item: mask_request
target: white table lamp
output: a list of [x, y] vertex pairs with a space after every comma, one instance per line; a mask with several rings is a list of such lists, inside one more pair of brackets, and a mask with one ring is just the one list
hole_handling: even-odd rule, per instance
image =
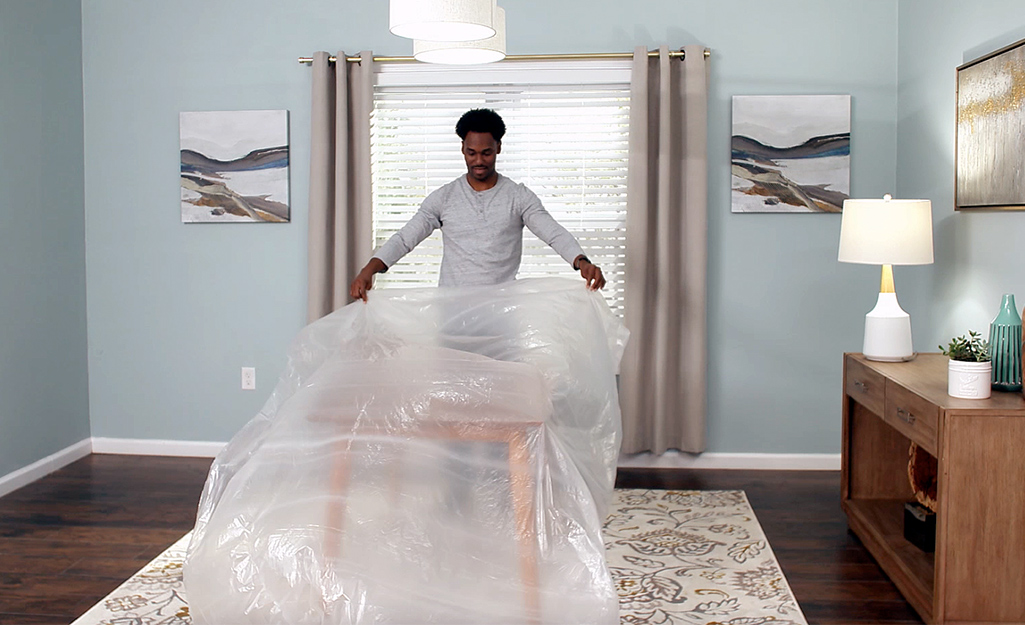
[[849, 199], [844, 201], [843, 207], [838, 260], [844, 262], [883, 265], [880, 291], [875, 308], [866, 315], [863, 352], [867, 359], [896, 362], [910, 360], [914, 355], [911, 330], [910, 317], [898, 304], [893, 281], [892, 265], [932, 264], [933, 259], [932, 220], [931, 202], [927, 200], [894, 200], [888, 194], [882, 199]]

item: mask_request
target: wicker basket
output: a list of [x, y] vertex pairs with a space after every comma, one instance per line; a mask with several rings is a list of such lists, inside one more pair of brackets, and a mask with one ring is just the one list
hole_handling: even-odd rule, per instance
[[933, 512], [937, 512], [937, 484], [938, 464], [935, 458], [916, 444], [912, 442], [909, 449], [908, 476], [916, 500]]

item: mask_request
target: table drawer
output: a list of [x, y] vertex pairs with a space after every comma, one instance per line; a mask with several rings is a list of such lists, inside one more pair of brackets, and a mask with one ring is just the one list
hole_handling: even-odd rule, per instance
[[847, 358], [846, 386], [845, 391], [847, 395], [863, 405], [877, 415], [883, 415], [884, 405], [885, 377], [852, 358]]
[[884, 420], [912, 441], [916, 443], [937, 458], [937, 438], [939, 414], [939, 408], [935, 405], [892, 381], [888, 381], [885, 390], [885, 411], [883, 415]]

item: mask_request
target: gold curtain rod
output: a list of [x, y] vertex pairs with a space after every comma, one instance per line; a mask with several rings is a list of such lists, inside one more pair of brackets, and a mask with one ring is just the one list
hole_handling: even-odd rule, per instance
[[[632, 53], [607, 52], [609, 53], [579, 53], [557, 54], [539, 54], [507, 55], [504, 60], [519, 61], [554, 60], [610, 59], [625, 59], [634, 57]], [[376, 62], [412, 62], [416, 60], [411, 56], [376, 56], [372, 58]], [[669, 52], [669, 58], [686, 58], [683, 50]], [[313, 61], [312, 57], [300, 57], [297, 61], [301, 64], [312, 65]], [[358, 62], [362, 59], [358, 56], [346, 56], [346, 62]], [[659, 51], [648, 51], [648, 57], [659, 57]], [[331, 55], [328, 62], [333, 63], [337, 61], [337, 57]], [[705, 58], [710, 57], [710, 51], [705, 48], [704, 53]]]

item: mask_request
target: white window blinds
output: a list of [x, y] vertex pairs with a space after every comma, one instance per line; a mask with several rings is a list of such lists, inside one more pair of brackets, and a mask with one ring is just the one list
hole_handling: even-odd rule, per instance
[[[372, 122], [373, 232], [375, 250], [408, 221], [428, 193], [466, 172], [454, 126], [461, 114], [472, 108], [492, 108], [502, 115], [508, 129], [496, 164], [499, 172], [515, 181], [524, 183], [537, 194], [553, 217], [576, 237], [591, 260], [601, 266], [608, 282], [604, 293], [613, 309], [622, 315], [624, 279], [629, 96], [629, 61], [577, 61], [552, 63], [512, 62], [486, 68], [454, 68], [420, 65], [379, 65]], [[437, 231], [387, 272], [377, 276], [377, 288], [436, 285], [441, 258], [441, 234]], [[577, 276], [575, 270], [525, 228], [520, 277], [551, 276]]]

